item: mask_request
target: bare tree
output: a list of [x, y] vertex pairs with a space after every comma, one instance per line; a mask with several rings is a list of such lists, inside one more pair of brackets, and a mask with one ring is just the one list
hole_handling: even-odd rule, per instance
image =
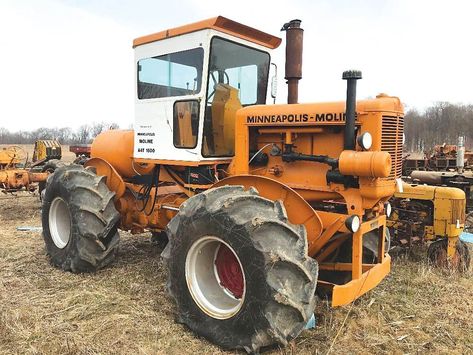
[[459, 105], [446, 102], [439, 102], [427, 108], [422, 114], [415, 110], [410, 110], [406, 113], [405, 118], [406, 150], [411, 151], [430, 151], [434, 145], [443, 144], [457, 144], [458, 136], [464, 136], [466, 139], [466, 145], [467, 149], [473, 148], [473, 105]]
[[89, 142], [89, 140], [91, 132], [91, 127], [88, 125], [84, 125], [80, 126], [75, 135], [78, 143], [84, 144]]
[[54, 128], [43, 127], [30, 131], [24, 131], [10, 132], [8, 129], [0, 127], [0, 144], [31, 144], [40, 139], [45, 140], [54, 139], [58, 140], [61, 144], [90, 143], [96, 135], [100, 134], [102, 131], [110, 129], [117, 129], [119, 128], [118, 124], [114, 123], [101, 122], [90, 125], [84, 124], [74, 131], [70, 127]]

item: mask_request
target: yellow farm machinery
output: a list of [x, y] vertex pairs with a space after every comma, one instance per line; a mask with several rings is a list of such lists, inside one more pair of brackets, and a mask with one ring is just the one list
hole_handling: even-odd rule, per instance
[[391, 200], [392, 212], [387, 223], [390, 230], [392, 247], [409, 248], [417, 244], [428, 244], [427, 254], [430, 262], [434, 265], [445, 267], [450, 266], [461, 271], [468, 269], [470, 262], [470, 254], [467, 245], [459, 239], [465, 225], [465, 194], [461, 189], [442, 186], [433, 186], [404, 183], [402, 190], [396, 192]]
[[0, 190], [6, 193], [11, 193], [23, 190], [28, 191], [34, 191], [39, 187], [40, 192], [44, 189], [48, 175], [52, 173], [58, 165], [62, 164], [57, 160], [61, 158], [61, 146], [56, 140], [38, 140], [35, 144], [33, 156], [31, 163], [27, 153], [23, 147], [16, 145], [5, 147], [0, 149]]

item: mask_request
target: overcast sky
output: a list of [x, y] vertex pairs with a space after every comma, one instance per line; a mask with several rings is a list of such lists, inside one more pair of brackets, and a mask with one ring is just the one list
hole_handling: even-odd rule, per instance
[[[133, 38], [165, 29], [221, 15], [281, 37], [280, 26], [291, 19], [301, 18], [304, 31], [303, 77], [300, 87], [300, 102], [342, 100], [345, 94], [345, 84], [341, 79], [342, 70], [354, 68], [362, 70], [364, 79], [359, 83], [358, 94], [360, 98], [372, 97], [381, 92], [399, 96], [408, 108], [422, 109], [436, 101], [448, 101], [456, 103], [473, 103], [473, 49], [473, 1], [366, 0], [362, 1], [337, 0], [291, 1], [274, 0], [270, 1], [240, 0], [236, 2], [195, 0], [174, 1], [140, 0], [0, 0], [0, 126], [13, 130], [47, 127], [77, 126], [92, 121], [114, 121], [127, 128], [133, 121], [133, 51], [131, 46]], [[280, 67], [278, 101], [283, 103], [287, 95], [284, 84], [284, 43], [272, 58]]]

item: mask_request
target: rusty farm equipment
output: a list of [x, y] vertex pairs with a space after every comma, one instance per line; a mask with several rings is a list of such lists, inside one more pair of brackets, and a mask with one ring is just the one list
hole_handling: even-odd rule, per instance
[[58, 160], [61, 156], [61, 146], [57, 141], [49, 140], [37, 140], [35, 145], [32, 162], [28, 162], [28, 155], [22, 146], [14, 145], [5, 147], [0, 150], [0, 190], [5, 193], [12, 193], [20, 191], [28, 191], [33, 192], [39, 188], [39, 192], [43, 191], [47, 178], [57, 167], [63, 164]]
[[449, 266], [460, 271], [468, 270], [470, 263], [470, 255], [468, 247], [460, 238], [465, 225], [465, 194], [461, 189], [442, 186], [434, 186], [403, 183], [402, 191], [396, 191], [391, 200], [392, 211], [387, 222], [391, 237], [391, 247], [406, 250], [415, 245], [428, 245], [427, 255], [431, 264], [444, 267]]
[[34, 172], [20, 165], [21, 163], [26, 161], [27, 155], [23, 148], [19, 146], [9, 146], [0, 150], [0, 190], [5, 193], [10, 193], [20, 191], [20, 190], [33, 191], [37, 189], [37, 183], [45, 181], [47, 178], [48, 173]]
[[460, 171], [464, 169], [470, 169], [473, 164], [473, 152], [466, 150], [464, 144], [464, 137], [459, 137], [457, 145], [453, 145], [443, 144], [434, 146], [431, 152], [425, 152], [422, 157], [415, 154], [407, 154], [403, 161], [403, 176], [409, 176], [414, 171], [442, 171], [446, 172], [451, 171]]

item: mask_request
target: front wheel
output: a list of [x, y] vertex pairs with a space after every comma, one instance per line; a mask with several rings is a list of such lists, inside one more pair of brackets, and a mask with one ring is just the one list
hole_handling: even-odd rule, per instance
[[108, 189], [103, 178], [98, 176], [78, 165], [71, 165], [58, 168], [48, 180], [48, 184], [45, 190], [42, 208], [42, 216], [43, 236], [48, 254], [53, 265], [66, 271], [71, 271], [75, 273], [92, 272], [104, 267], [112, 262], [117, 255], [119, 239], [117, 228], [120, 216], [115, 208], [113, 199], [115, 194]]
[[259, 197], [255, 189], [245, 190], [239, 186], [226, 186], [209, 190], [191, 198], [182, 205], [179, 214], [168, 224], [169, 243], [162, 254], [168, 269], [168, 291], [177, 303], [179, 320], [198, 334], [227, 349], [244, 349], [249, 352], [257, 352], [261, 348], [277, 344], [284, 345], [299, 334], [313, 313], [315, 305], [315, 290], [317, 281], [318, 267], [315, 260], [307, 256], [307, 240], [305, 228], [288, 222], [285, 210], [281, 203]]
[[[49, 173], [48, 180], [57, 168], [65, 166], [65, 164], [59, 160], [55, 159], [52, 159], [45, 163], [45, 165], [41, 167], [41, 172], [45, 172]], [[43, 200], [44, 194], [47, 184], [47, 180], [45, 181], [40, 181], [38, 184], [38, 189], [40, 200], [41, 201]]]
[[459, 271], [460, 272], [464, 272], [468, 270], [470, 266], [470, 255], [468, 247], [463, 241], [459, 240], [457, 241], [454, 255], [450, 260], [448, 257], [448, 241], [445, 237], [444, 239], [438, 240], [431, 243], [428, 248], [427, 253], [429, 261], [432, 265], [439, 267], [444, 268], [450, 267]]

